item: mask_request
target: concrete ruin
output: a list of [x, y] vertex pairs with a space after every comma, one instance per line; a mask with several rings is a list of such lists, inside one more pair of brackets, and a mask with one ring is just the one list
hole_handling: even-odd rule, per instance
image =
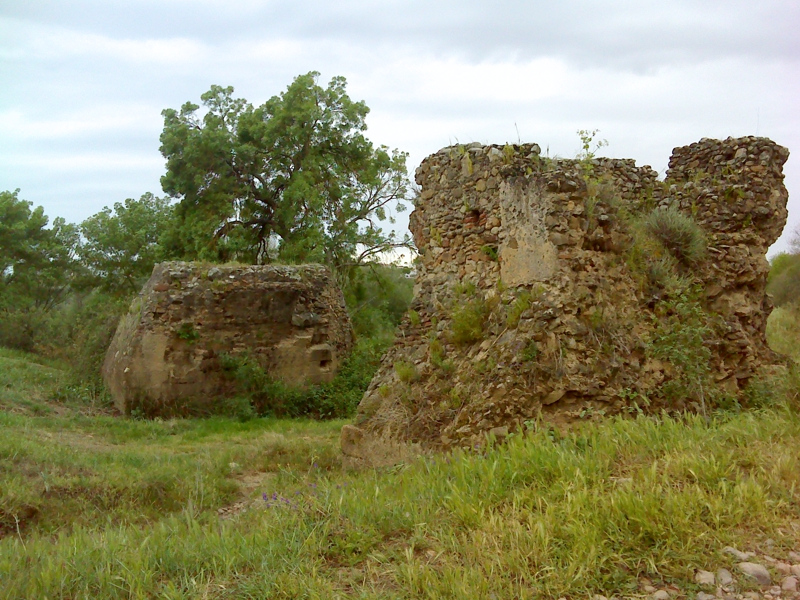
[[[544, 158], [537, 144], [486, 146], [476, 143], [445, 148], [424, 160], [415, 175], [422, 190], [411, 216], [411, 229], [421, 256], [413, 303], [396, 339], [360, 403], [355, 423], [342, 431], [342, 450], [351, 463], [386, 464], [419, 447], [443, 448], [481, 444], [489, 433], [501, 438], [535, 419], [561, 424], [613, 413], [660, 410], [700, 410], [739, 396], [762, 365], [777, 360], [766, 344], [764, 326], [773, 306], [764, 291], [769, 266], [764, 254], [785, 226], [787, 194], [781, 173], [789, 151], [763, 137], [708, 139], [674, 150], [665, 182], [649, 167], [636, 167], [634, 160], [601, 159], [566, 160]], [[704, 257], [690, 260], [651, 223], [679, 211], [702, 229]]]
[[121, 321], [107, 353], [102, 371], [104, 379], [118, 409], [126, 414], [136, 411], [147, 416], [177, 416], [215, 413], [219, 403], [236, 392], [235, 382], [225, 370], [225, 358], [245, 356], [259, 365], [273, 378], [292, 385], [330, 382], [352, 345], [352, 330], [341, 291], [327, 268], [317, 265], [289, 266], [229, 266], [176, 262], [156, 264], [152, 275]]

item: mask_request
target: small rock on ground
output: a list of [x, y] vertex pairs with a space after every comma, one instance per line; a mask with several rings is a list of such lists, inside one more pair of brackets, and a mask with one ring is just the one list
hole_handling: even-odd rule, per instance
[[707, 586], [713, 586], [715, 583], [715, 575], [711, 572], [703, 570], [699, 570], [695, 575], [695, 582], [700, 585]]
[[714, 595], [703, 592], [699, 592], [696, 596], [697, 600], [716, 600], [716, 596]]
[[717, 571], [716, 577], [719, 584], [725, 587], [729, 586], [733, 584], [733, 577], [731, 573], [726, 569], [722, 568]]
[[653, 600], [669, 600], [670, 596], [668, 592], [665, 590], [657, 590], [652, 596]]
[[771, 577], [769, 571], [762, 565], [750, 562], [740, 562], [737, 566], [741, 572], [757, 581], [760, 585], [765, 586], [771, 585]]
[[747, 561], [755, 555], [748, 552], [742, 552], [732, 547], [728, 546], [723, 549], [723, 552], [733, 555], [737, 560], [742, 561]]
[[798, 592], [798, 580], [795, 576], [791, 576], [785, 578], [782, 583], [781, 588], [783, 591], [794, 592]]

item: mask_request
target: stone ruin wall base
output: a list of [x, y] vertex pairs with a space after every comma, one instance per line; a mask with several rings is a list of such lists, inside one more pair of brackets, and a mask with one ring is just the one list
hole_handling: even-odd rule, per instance
[[[698, 301], [714, 330], [707, 334], [709, 397], [740, 394], [762, 365], [777, 361], [765, 341], [766, 320], [773, 306], [764, 291], [769, 267], [765, 254], [785, 226], [787, 194], [781, 172], [789, 151], [765, 138], [747, 137], [720, 141], [707, 139], [673, 151], [666, 180], [660, 182], [654, 169], [636, 166], [632, 159], [553, 160], [542, 157], [537, 144], [497, 146], [470, 145], [445, 148], [424, 161], [415, 174], [422, 191], [411, 217], [411, 227], [420, 257], [414, 300], [396, 339], [359, 405], [355, 425], [346, 427], [342, 435], [343, 454], [354, 464], [370, 464], [378, 446], [385, 449], [383, 462], [426, 447], [443, 448], [483, 443], [487, 433], [502, 437], [536, 418], [560, 425], [595, 416], [642, 410], [701, 410], [699, 396], [671, 398], [663, 391], [684, 376], [673, 364], [651, 352], [659, 323], [668, 323], [677, 299], [644, 283], [632, 262], [636, 220], [652, 210], [672, 207], [693, 218], [706, 234], [706, 259], [691, 268], [682, 267], [679, 275], [701, 293]], [[488, 313], [477, 340], [459, 341], [453, 329], [472, 305]]]

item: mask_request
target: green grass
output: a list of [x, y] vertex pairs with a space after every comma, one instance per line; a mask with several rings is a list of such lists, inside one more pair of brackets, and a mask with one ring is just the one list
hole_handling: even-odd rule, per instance
[[52, 407], [48, 406], [47, 401], [54, 390], [64, 383], [67, 379], [66, 373], [55, 364], [45, 359], [14, 350], [0, 348], [0, 410], [13, 411], [23, 413], [44, 414], [52, 412]]
[[[761, 409], [748, 412], [719, 412], [709, 417], [608, 419], [561, 433], [537, 422], [502, 446], [429, 457], [384, 471], [343, 472], [337, 454], [339, 422], [255, 419], [243, 423], [232, 419], [138, 421], [61, 409], [42, 415], [5, 409], [0, 416], [0, 597], [19, 598], [578, 598], [598, 593], [628, 597], [637, 594], [640, 576], [692, 591], [694, 569], [732, 566], [732, 557], [719, 553], [726, 544], [753, 551], [772, 538], [771, 556], [800, 546], [800, 412], [783, 382], [761, 386]], [[20, 397], [36, 393], [45, 406], [61, 382], [56, 366], [17, 366], [13, 390]], [[9, 360], [27, 362], [27, 356], [0, 353], [0, 373]]]
[[779, 308], [775, 308], [769, 318], [767, 325], [767, 333], [771, 348], [781, 354], [791, 357], [796, 363], [800, 364], [800, 302], [793, 304], [788, 304]]
[[[334, 467], [311, 483], [305, 478], [311, 465], [289, 464], [281, 481], [273, 480], [257, 491], [278, 497], [225, 522], [207, 508], [196, 489], [183, 509], [147, 524], [96, 522], [77, 524], [54, 535], [7, 536], [0, 544], [0, 572], [9, 574], [2, 584], [8, 597], [159, 597], [394, 598], [585, 597], [595, 592], [633, 594], [639, 575], [688, 585], [694, 569], [729, 563], [718, 551], [727, 544], [752, 549], [769, 536], [784, 550], [800, 544], [800, 426], [798, 415], [780, 409], [713, 418], [611, 420], [562, 436], [542, 428], [485, 453], [460, 453], [428, 459], [386, 472], [338, 473]], [[164, 479], [182, 476], [168, 469]], [[214, 461], [197, 465], [213, 471]], [[126, 465], [136, 478], [136, 465]]]
[[339, 466], [333, 446], [342, 422], [326, 423], [256, 420], [245, 423], [224, 419], [155, 422], [134, 421], [111, 417], [50, 417], [33, 419], [27, 416], [0, 413], [0, 529], [0, 533], [23, 533], [52, 534], [100, 522], [108, 525], [129, 524], [142, 525], [189, 508], [193, 511], [213, 511], [242, 499], [243, 482], [257, 483], [298, 467], [314, 475]]

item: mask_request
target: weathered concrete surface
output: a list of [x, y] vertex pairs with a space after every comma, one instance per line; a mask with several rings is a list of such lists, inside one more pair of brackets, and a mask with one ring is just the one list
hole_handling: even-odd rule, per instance
[[[587, 161], [544, 159], [537, 144], [498, 146], [475, 145], [447, 147], [423, 161], [415, 176], [422, 190], [409, 223], [421, 256], [412, 309], [360, 404], [354, 430], [343, 432], [343, 451], [352, 462], [370, 464], [379, 443], [390, 449], [482, 444], [488, 432], [500, 437], [523, 427], [527, 419], [542, 419], [557, 423], [640, 409], [698, 410], [726, 395], [737, 396], [763, 364], [776, 360], [765, 341], [765, 325], [772, 306], [765, 292], [768, 263], [764, 254], [785, 227], [787, 197], [782, 170], [789, 151], [765, 138], [707, 140], [674, 150], [664, 183], [650, 167], [636, 167], [634, 160], [598, 159]], [[708, 249], [702, 262], [678, 265], [662, 246], [638, 242], [644, 216], [669, 207], [691, 217], [703, 229]], [[693, 295], [707, 327], [698, 356], [706, 355], [696, 377], [691, 362], [673, 365], [656, 346], [666, 343], [662, 333], [683, 319], [675, 313], [683, 295]], [[476, 305], [485, 319], [476, 339], [458, 343], [455, 321]], [[659, 285], [660, 256], [671, 261], [669, 285]]]
[[159, 264], [119, 325], [104, 362], [103, 376], [117, 407], [125, 413], [137, 410], [148, 416], [214, 413], [216, 403], [235, 392], [234, 383], [223, 369], [225, 356], [247, 356], [258, 363], [274, 378], [293, 385], [324, 382], [332, 379], [352, 343], [351, 327], [341, 292], [327, 269], [317, 265], [291, 266], [219, 266], [174, 262]]

